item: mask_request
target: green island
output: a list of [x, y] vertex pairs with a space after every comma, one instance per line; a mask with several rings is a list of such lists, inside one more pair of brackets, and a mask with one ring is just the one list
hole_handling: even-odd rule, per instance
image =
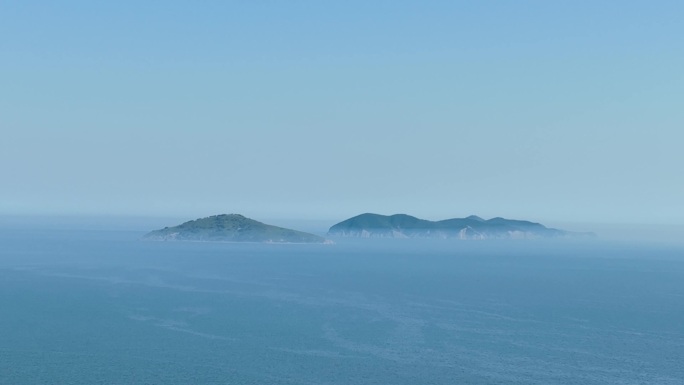
[[498, 217], [487, 220], [474, 215], [464, 218], [455, 218], [437, 221], [432, 221], [421, 219], [405, 214], [397, 214], [388, 216], [370, 213], [366, 213], [348, 219], [333, 226], [329, 229], [328, 235], [336, 237], [385, 238], [416, 238], [469, 239], [529, 239], [586, 236], [594, 236], [590, 233], [577, 233], [545, 227], [543, 224], [527, 221], [506, 219]]
[[153, 231], [143, 236], [143, 240], [166, 241], [196, 241], [219, 242], [247, 242], [270, 243], [331, 243], [324, 238], [313, 234], [266, 224], [243, 216], [239, 214], [221, 214], [189, 221], [173, 227], [166, 227], [162, 229]]

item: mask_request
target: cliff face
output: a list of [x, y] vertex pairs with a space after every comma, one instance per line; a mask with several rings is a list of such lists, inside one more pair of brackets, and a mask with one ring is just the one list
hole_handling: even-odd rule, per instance
[[328, 233], [331, 236], [371, 238], [414, 238], [471, 239], [475, 240], [488, 239], [529, 239], [571, 236], [575, 234], [560, 230], [548, 228], [538, 223], [526, 221], [497, 218], [486, 220], [476, 216], [470, 216], [466, 218], [456, 218], [437, 221], [430, 221], [403, 214], [387, 216], [367, 213], [343, 221], [331, 227]]
[[250, 219], [238, 214], [223, 214], [186, 222], [180, 225], [153, 231], [145, 235], [142, 239], [161, 241], [205, 241], [228, 242], [257, 242], [280, 243], [326, 243], [325, 239], [316, 235], [266, 224]]

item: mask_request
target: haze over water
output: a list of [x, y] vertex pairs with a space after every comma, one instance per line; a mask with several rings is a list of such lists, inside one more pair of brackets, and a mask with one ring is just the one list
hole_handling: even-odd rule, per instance
[[684, 248], [677, 246], [639, 246], [596, 241], [478, 242], [448, 241], [341, 241], [334, 245], [283, 245], [139, 242], [142, 231], [8, 230], [0, 234], [0, 309], [0, 383], [5, 384], [152, 384], [351, 384], [644, 384], [682, 384], [684, 377], [681, 361], [684, 350]]
[[[130, 1], [0, 1], [0, 385], [35, 384], [616, 384], [684, 384], [684, 166], [683, 135], [684, 2], [680, 1], [379, 1]], [[598, 233], [598, 240], [575, 242], [340, 241], [334, 245], [267, 245], [140, 242], [144, 232], [211, 215], [237, 213], [271, 224], [322, 233], [338, 221], [365, 212], [385, 214], [406, 213], [431, 221], [473, 215], [527, 220], [566, 230]]]

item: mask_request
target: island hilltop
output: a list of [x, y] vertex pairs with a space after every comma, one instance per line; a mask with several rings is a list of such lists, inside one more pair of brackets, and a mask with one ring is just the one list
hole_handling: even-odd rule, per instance
[[359, 215], [336, 224], [329, 229], [328, 235], [341, 237], [384, 238], [434, 238], [475, 239], [527, 239], [560, 237], [591, 236], [591, 233], [575, 233], [546, 227], [541, 224], [527, 221], [505, 219], [499, 217], [487, 220], [474, 215], [464, 218], [456, 218], [437, 221], [432, 221], [421, 219], [405, 214], [397, 214], [389, 216], [368, 213]]
[[150, 232], [142, 238], [146, 240], [167, 241], [203, 241], [226, 242], [249, 242], [272, 243], [327, 243], [325, 238], [312, 234], [265, 224], [238, 214], [222, 214], [194, 220], [172, 227], [168, 227]]

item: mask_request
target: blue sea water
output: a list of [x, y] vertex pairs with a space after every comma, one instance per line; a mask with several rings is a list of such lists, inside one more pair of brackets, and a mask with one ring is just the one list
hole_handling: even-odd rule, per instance
[[684, 248], [673, 246], [567, 242], [350, 241], [329, 245], [287, 245], [139, 242], [142, 233], [126, 231], [70, 231], [4, 230], [0, 236], [0, 384], [501, 384], [684, 384]]

